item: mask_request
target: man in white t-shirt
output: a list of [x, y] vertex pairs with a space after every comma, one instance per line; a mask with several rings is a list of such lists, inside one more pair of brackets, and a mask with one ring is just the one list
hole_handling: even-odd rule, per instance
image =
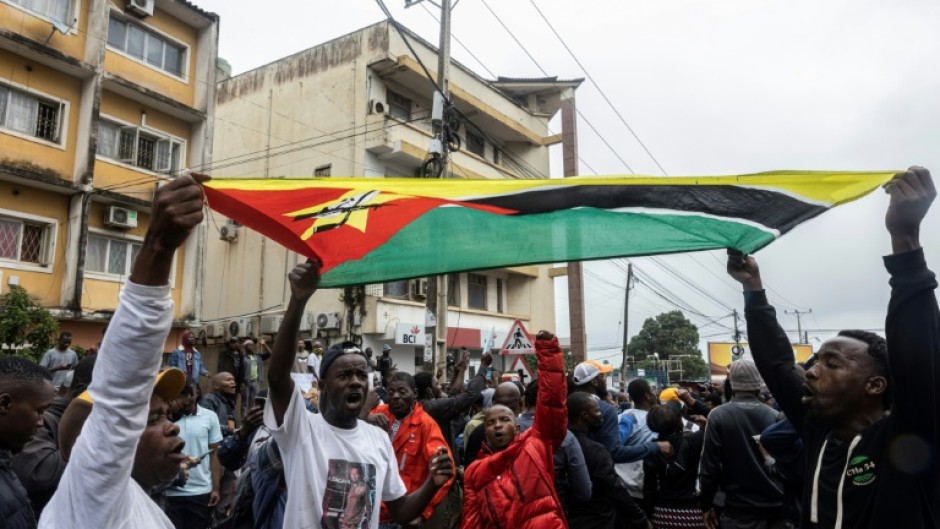
[[404, 525], [419, 517], [436, 492], [454, 473], [447, 451], [439, 451], [429, 464], [429, 477], [419, 489], [409, 495], [399, 475], [396, 457], [387, 433], [358, 419], [368, 392], [368, 368], [365, 356], [350, 344], [336, 344], [324, 353], [320, 366], [320, 415], [306, 412], [302, 396], [290, 375], [300, 323], [306, 303], [316, 290], [319, 277], [319, 263], [308, 262], [296, 266], [289, 276], [291, 297], [277, 336], [268, 370], [269, 396], [264, 415], [265, 424], [278, 444], [283, 457], [288, 495], [283, 526], [295, 529], [376, 529], [379, 522], [380, 503], [384, 501], [393, 521]]
[[309, 372], [313, 374], [314, 382], [319, 389], [320, 382], [319, 378], [320, 376], [320, 365], [324, 349], [320, 341], [315, 341], [312, 345], [312, 351], [306, 359]]
[[64, 332], [59, 335], [59, 340], [56, 347], [50, 349], [45, 353], [40, 362], [41, 366], [47, 368], [53, 375], [53, 385], [57, 391], [62, 387], [67, 375], [79, 361], [76, 352], [70, 348], [72, 341], [72, 334], [69, 332]]
[[148, 495], [148, 491], [174, 480], [185, 457], [178, 427], [167, 418], [168, 402], [176, 398], [185, 383], [185, 374], [176, 368], [159, 373], [165, 343], [175, 315], [169, 282], [175, 250], [186, 241], [191, 230], [203, 221], [203, 191], [191, 175], [181, 175], [159, 189], [154, 197], [149, 227], [129, 280], [121, 291], [119, 304], [103, 341], [88, 391], [73, 401], [63, 417], [63, 423], [72, 406], [93, 405], [70, 452], [68, 463], [57, 490], [43, 512], [39, 524], [40, 529], [174, 529], [170, 520]]

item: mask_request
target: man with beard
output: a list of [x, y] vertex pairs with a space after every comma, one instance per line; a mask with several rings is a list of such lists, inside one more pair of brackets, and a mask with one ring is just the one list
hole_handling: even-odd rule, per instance
[[175, 315], [169, 282], [175, 251], [188, 237], [191, 230], [203, 221], [203, 192], [192, 176], [184, 173], [158, 188], [154, 198], [149, 228], [128, 281], [121, 290], [119, 303], [95, 364], [93, 380], [85, 394], [73, 400], [70, 407], [80, 400], [93, 401], [92, 409], [71, 452], [68, 464], [56, 492], [44, 511], [39, 523], [39, 528], [152, 529], [173, 529], [170, 521], [145, 491], [175, 479], [185, 458], [178, 428], [167, 418], [167, 403], [177, 396], [185, 383], [185, 373], [171, 369], [158, 374], [164, 346]]
[[729, 253], [727, 272], [743, 285], [750, 348], [762, 376], [794, 428], [801, 434], [807, 463], [801, 526], [807, 528], [871, 529], [891, 527], [913, 529], [940, 527], [940, 459], [936, 456], [940, 440], [940, 311], [934, 291], [938, 285], [935, 274], [928, 269], [919, 238], [921, 224], [938, 192], [928, 170], [914, 166], [884, 185], [891, 200], [884, 220], [891, 239], [892, 254], [884, 258], [892, 289], [885, 326], [887, 340], [867, 331], [843, 331], [820, 346], [815, 364], [805, 372], [795, 364], [789, 339], [776, 320], [775, 311], [768, 303], [757, 262], [751, 257]]
[[592, 360], [588, 360], [578, 364], [575, 368], [572, 376], [573, 388], [574, 392], [583, 392], [594, 396], [598, 399], [602, 417], [602, 424], [599, 429], [590, 433], [591, 439], [603, 445], [610, 454], [615, 463], [627, 463], [635, 461], [641, 461], [645, 457], [652, 454], [661, 453], [667, 456], [671, 455], [672, 449], [668, 442], [660, 442], [655, 445], [641, 446], [628, 446], [623, 443], [620, 436], [619, 417], [616, 408], [605, 401], [607, 395], [606, 376], [612, 371], [612, 367]]
[[504, 405], [494, 405], [486, 413], [484, 421], [486, 441], [477, 460], [468, 467], [465, 473], [465, 492], [463, 529], [511, 528], [516, 529], [561, 529], [567, 527], [561, 504], [554, 488], [553, 454], [566, 436], [567, 413], [563, 396], [565, 384], [563, 354], [554, 335], [542, 330], [536, 337], [536, 353], [538, 358], [539, 388], [533, 425], [520, 435], [515, 413]]
[[399, 474], [397, 460], [388, 434], [359, 419], [368, 390], [368, 368], [365, 356], [350, 343], [333, 345], [324, 353], [320, 367], [320, 414], [311, 414], [306, 411], [301, 393], [290, 376], [300, 324], [305, 305], [316, 290], [319, 280], [320, 263], [310, 261], [296, 266], [289, 276], [291, 295], [275, 343], [268, 371], [269, 397], [265, 409], [265, 424], [278, 444], [283, 460], [287, 490], [302, 493], [288, 493], [283, 527], [341, 527], [346, 519], [344, 496], [352, 489], [351, 468], [357, 468], [363, 484], [368, 488], [363, 525], [373, 529], [379, 526], [379, 510], [374, 502], [384, 502], [392, 522], [406, 524], [419, 517], [441, 487], [452, 478], [453, 466], [446, 450], [439, 449], [428, 465], [428, 477], [418, 489], [409, 495]]
[[616, 474], [611, 457], [601, 444], [589, 438], [589, 433], [599, 430], [603, 421], [598, 399], [583, 392], [574, 392], [567, 398], [568, 428], [580, 444], [583, 452], [591, 481], [591, 493], [589, 501], [579, 501], [573, 497], [569, 503], [569, 521], [572, 527], [580, 529], [615, 529], [619, 510], [631, 529], [646, 529], [651, 527], [645, 515], [630, 495], [626, 485]]
[[[388, 432], [399, 466], [399, 472], [408, 492], [414, 492], [427, 480], [429, 463], [442, 447], [447, 451], [447, 444], [436, 422], [423, 409], [417, 401], [414, 379], [410, 374], [398, 372], [391, 377], [388, 384], [388, 404], [379, 405], [372, 413], [384, 415], [388, 421]], [[451, 480], [440, 488], [423, 512], [417, 524], [428, 521], [435, 508], [446, 496], [452, 483]], [[390, 516], [384, 504], [380, 516], [381, 526], [394, 529], [400, 526], [390, 523]], [[448, 450], [448, 456], [453, 464], [453, 459]]]
[[203, 528], [208, 527], [212, 508], [218, 504], [220, 499], [220, 482], [222, 471], [216, 451], [222, 439], [222, 435], [217, 417], [212, 411], [197, 405], [193, 385], [188, 385], [181, 394], [178, 403], [180, 407], [180, 418], [174, 422], [180, 430], [180, 437], [186, 443], [183, 451], [190, 459], [188, 477], [184, 485], [168, 488], [165, 493], [167, 500], [167, 513], [176, 529]]

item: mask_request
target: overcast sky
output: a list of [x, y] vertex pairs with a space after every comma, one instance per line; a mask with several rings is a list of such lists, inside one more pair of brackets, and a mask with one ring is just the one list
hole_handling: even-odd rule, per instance
[[[579, 121], [581, 174], [663, 174], [604, 100], [603, 92], [670, 176], [731, 174], [781, 169], [886, 170], [917, 164], [932, 168], [940, 181], [940, 3], [930, 0], [766, 0], [676, 1], [596, 0], [589, 2], [534, 0], [597, 85], [587, 80], [578, 92], [577, 104], [588, 121]], [[781, 309], [813, 309], [803, 320], [814, 344], [844, 327], [882, 329], [889, 290], [880, 257], [890, 249], [882, 222], [887, 199], [880, 191], [801, 226], [757, 255], [773, 302]], [[240, 73], [384, 19], [375, 0], [265, 0], [195, 0], [200, 7], [221, 14], [220, 54]], [[459, 0], [453, 18], [453, 57], [484, 76], [542, 77], [543, 72], [503, 28], [486, 6], [490, 6], [548, 75], [570, 78], [587, 76], [528, 0]], [[726, 315], [743, 304], [738, 290], [724, 274], [724, 255], [715, 252], [661, 257], [661, 261], [713, 295], [714, 301], [697, 294], [648, 258], [634, 259], [634, 264], [701, 315], [690, 316], [698, 325]], [[622, 331], [624, 274], [618, 266], [605, 262], [587, 263], [587, 313], [590, 356], [616, 362]], [[437, 8], [428, 3], [404, 9], [404, 0], [385, 0], [396, 19], [432, 42], [438, 42]], [[631, 302], [629, 329], [635, 335], [645, 318], [674, 307], [640, 283]], [[940, 268], [940, 205], [935, 205], [922, 236], [935, 270]], [[557, 334], [568, 335], [566, 282], [556, 282]], [[730, 339], [729, 329], [713, 323], [700, 331], [709, 341]], [[555, 148], [552, 174], [561, 174], [560, 151]], [[785, 328], [796, 328], [796, 317], [780, 315]], [[590, 129], [593, 124], [616, 154]], [[730, 317], [717, 322], [731, 326]]]

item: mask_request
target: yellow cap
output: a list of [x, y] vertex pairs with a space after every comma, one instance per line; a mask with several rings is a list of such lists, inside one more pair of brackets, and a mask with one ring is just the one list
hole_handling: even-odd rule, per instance
[[[164, 368], [158, 374], [155, 380], [153, 392], [161, 396], [167, 403], [177, 397], [185, 386], [186, 382], [186, 376], [184, 372], [176, 368]], [[94, 402], [87, 389], [76, 398], [90, 404]]]

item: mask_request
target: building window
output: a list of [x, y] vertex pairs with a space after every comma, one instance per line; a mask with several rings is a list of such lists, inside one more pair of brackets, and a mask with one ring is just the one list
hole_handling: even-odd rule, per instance
[[504, 283], [503, 279], [497, 278], [496, 281], [496, 293], [497, 313], [504, 313], [504, 306], [503, 297]]
[[387, 94], [388, 110], [389, 115], [404, 121], [410, 121], [411, 117], [412, 101], [409, 99], [395, 92], [388, 90]]
[[0, 217], [0, 259], [45, 265], [49, 260], [52, 224], [24, 220], [8, 217]]
[[397, 281], [385, 283], [385, 297], [407, 298], [410, 295], [409, 288], [410, 281], [404, 280], [406, 281]]
[[315, 168], [314, 175], [316, 177], [327, 177], [331, 176], [331, 164], [325, 164]]
[[466, 133], [467, 145], [467, 150], [470, 152], [482, 157], [484, 156], [485, 145], [485, 141], [483, 137], [473, 133], [468, 130]]
[[70, 0], [5, 0], [8, 2], [22, 7], [26, 9], [53, 20], [61, 22], [69, 22]]
[[501, 154], [499, 147], [494, 144], [493, 147], [493, 155], [492, 159], [494, 164], [498, 165], [500, 164]]
[[474, 309], [487, 310], [487, 277], [482, 275], [471, 273], [467, 275], [468, 289], [468, 307]]
[[127, 126], [101, 118], [98, 125], [98, 134], [97, 155], [130, 164], [148, 170], [161, 173], [174, 173], [180, 169], [183, 149], [181, 141], [160, 134], [154, 131], [132, 126]]
[[132, 57], [178, 77], [183, 77], [186, 50], [185, 46], [173, 42], [158, 33], [149, 30], [132, 22], [118, 17], [112, 12], [109, 20], [108, 45]]
[[460, 287], [459, 274], [451, 274], [447, 276], [447, 298], [448, 306], [456, 307], [460, 307], [460, 293], [459, 291]]
[[60, 143], [59, 135], [63, 104], [58, 102], [47, 100], [11, 87], [0, 85], [0, 126], [9, 130], [55, 143]]
[[95, 272], [125, 276], [130, 275], [133, 264], [141, 247], [141, 243], [119, 239], [109, 238], [97, 235], [89, 235], [86, 253], [86, 269], [91, 272]]

